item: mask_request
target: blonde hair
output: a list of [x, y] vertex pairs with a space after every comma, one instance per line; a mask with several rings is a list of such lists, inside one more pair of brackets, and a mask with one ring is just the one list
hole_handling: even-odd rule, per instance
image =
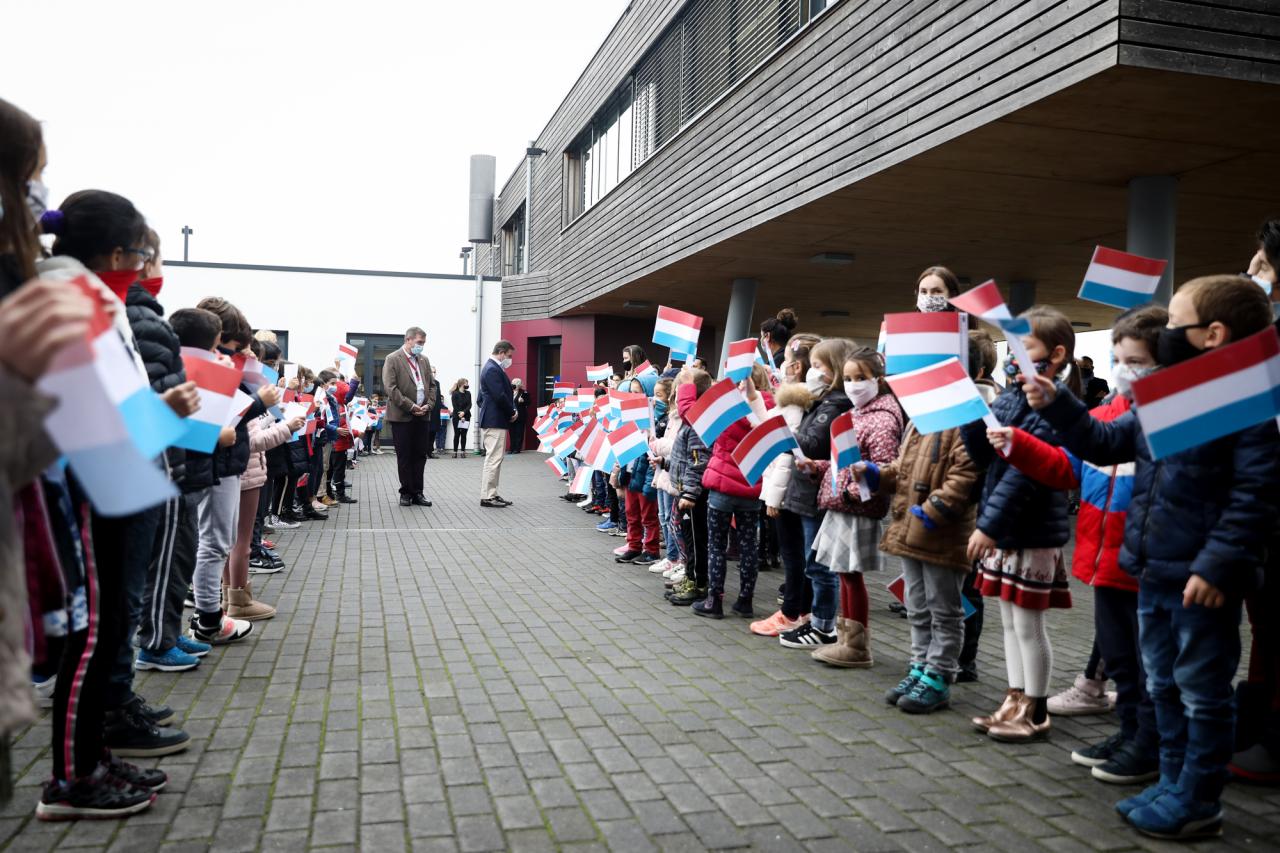
[[851, 340], [844, 338], [828, 338], [823, 340], [812, 349], [809, 355], [811, 368], [815, 360], [820, 360], [830, 367], [832, 375], [828, 386], [824, 394], [842, 386], [843, 380], [842, 372], [844, 365], [849, 359], [852, 353], [858, 349], [858, 345]]

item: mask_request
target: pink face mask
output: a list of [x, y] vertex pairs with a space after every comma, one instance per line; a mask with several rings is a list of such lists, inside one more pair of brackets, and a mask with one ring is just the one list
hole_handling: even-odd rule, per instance
[[697, 399], [697, 390], [695, 385], [691, 382], [680, 386], [677, 390], [676, 398], [677, 404], [677, 410], [683, 420], [686, 417], [688, 410], [693, 406]]

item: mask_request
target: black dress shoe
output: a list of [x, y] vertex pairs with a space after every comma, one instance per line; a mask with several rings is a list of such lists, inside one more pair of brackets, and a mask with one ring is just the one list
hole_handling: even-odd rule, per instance
[[505, 506], [510, 506], [514, 503], [504, 498], [499, 495], [495, 495], [493, 500], [502, 504]]
[[402, 496], [399, 499], [399, 506], [404, 507], [408, 507], [412, 505], [412, 499], [408, 497]]
[[430, 507], [433, 505], [431, 500], [427, 499], [421, 494], [417, 494], [412, 499], [413, 506]]
[[508, 505], [495, 499], [484, 498], [480, 500], [480, 506], [488, 508], [504, 508]]

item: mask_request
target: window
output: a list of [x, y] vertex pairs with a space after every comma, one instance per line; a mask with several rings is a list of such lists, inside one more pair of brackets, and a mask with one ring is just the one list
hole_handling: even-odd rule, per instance
[[633, 72], [565, 152], [565, 216], [570, 221], [589, 209], [686, 125], [796, 33], [804, 22], [830, 5], [830, 0], [691, 0], [676, 19], [647, 52]]
[[518, 275], [528, 272], [524, 256], [525, 242], [525, 209], [523, 203], [502, 228], [501, 247], [503, 262], [502, 276]]

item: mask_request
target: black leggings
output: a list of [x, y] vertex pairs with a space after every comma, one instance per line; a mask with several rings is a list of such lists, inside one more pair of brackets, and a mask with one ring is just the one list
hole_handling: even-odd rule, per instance
[[794, 620], [804, 613], [808, 612], [813, 598], [811, 583], [806, 575], [808, 556], [804, 547], [803, 521], [798, 514], [781, 509], [775, 522], [781, 560], [785, 574], [782, 612], [789, 620]]
[[467, 446], [467, 437], [468, 429], [459, 429], [455, 420], [454, 441], [454, 448], [455, 452], [460, 451], [465, 451]]

